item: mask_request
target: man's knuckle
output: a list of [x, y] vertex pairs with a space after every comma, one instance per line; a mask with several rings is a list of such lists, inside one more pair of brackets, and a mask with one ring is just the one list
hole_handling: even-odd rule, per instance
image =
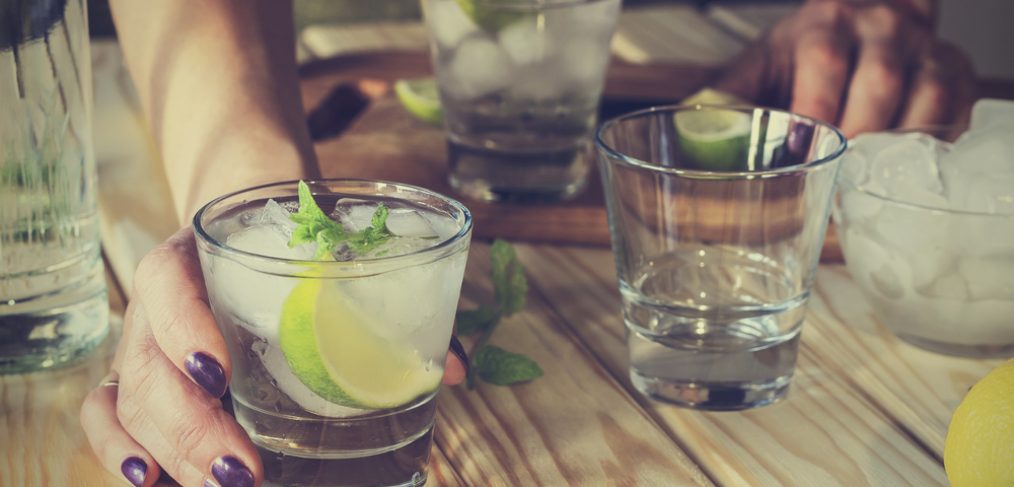
[[813, 43], [808, 49], [808, 62], [812, 62], [814, 66], [822, 70], [830, 72], [839, 72], [847, 68], [847, 62], [841, 51], [836, 46], [829, 42]]
[[935, 106], [941, 106], [949, 102], [951, 96], [949, 87], [940, 79], [933, 77], [923, 81], [919, 89], [921, 93], [921, 99]]
[[900, 89], [903, 82], [901, 70], [890, 62], [885, 60], [879, 60], [870, 64], [867, 68], [871, 86], [875, 91], [885, 93], [893, 93]]

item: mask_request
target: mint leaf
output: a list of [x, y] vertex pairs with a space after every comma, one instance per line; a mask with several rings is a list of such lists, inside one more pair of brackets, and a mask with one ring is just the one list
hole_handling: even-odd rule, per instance
[[365, 253], [378, 247], [393, 237], [386, 225], [389, 212], [384, 204], [379, 204], [372, 217], [370, 226], [358, 232], [350, 233], [339, 223], [332, 219], [320, 209], [314, 199], [310, 189], [304, 181], [299, 181], [298, 186], [299, 211], [289, 216], [292, 221], [298, 224], [293, 232], [288, 245], [292, 247], [306, 243], [317, 243], [317, 248], [314, 258], [319, 260], [338, 251], [344, 243], [355, 253]]
[[364, 229], [352, 235], [348, 242], [349, 247], [357, 253], [365, 253], [377, 247], [387, 241], [393, 236], [387, 228], [386, 223], [389, 213], [387, 207], [382, 203], [378, 205], [371, 219], [371, 226]]
[[542, 369], [531, 359], [523, 355], [507, 351], [501, 348], [491, 345], [487, 345], [480, 349], [475, 356], [474, 365], [480, 378], [489, 383], [503, 386], [532, 380], [543, 375]]
[[344, 228], [325, 214], [316, 203], [308, 186], [304, 181], [299, 181], [298, 188], [299, 207], [298, 212], [289, 216], [290, 220], [298, 224], [294, 230], [289, 242], [290, 247], [315, 241], [318, 245], [314, 258], [319, 260], [326, 255], [330, 254], [341, 242], [347, 238]]
[[491, 267], [491, 277], [494, 287], [494, 292], [498, 307], [504, 315], [510, 315], [524, 308], [528, 286], [523, 269], [516, 256], [514, 249], [509, 243], [498, 239], [493, 244], [490, 251]]
[[477, 309], [471, 310], [459, 310], [456, 315], [457, 333], [460, 336], [466, 336], [489, 329], [499, 321], [500, 317], [499, 313], [495, 309], [485, 306], [481, 306]]

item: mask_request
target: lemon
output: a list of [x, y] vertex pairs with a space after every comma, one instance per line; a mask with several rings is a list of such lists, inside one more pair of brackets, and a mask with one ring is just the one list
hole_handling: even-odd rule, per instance
[[344, 406], [362, 409], [386, 409], [406, 404], [438, 388], [442, 374], [439, 366], [429, 366], [406, 341], [379, 335], [371, 328], [371, 321], [354, 307], [333, 282], [316, 279], [305, 279], [296, 286], [283, 304], [279, 333], [280, 348], [294, 375], [311, 390], [328, 401]]
[[997, 367], [972, 387], [957, 408], [952, 416], [945, 443], [944, 460], [947, 477], [952, 487], [1014, 487], [1014, 359]]
[[[681, 149], [690, 164], [700, 169], [716, 171], [744, 170], [750, 141], [751, 125], [751, 117], [746, 113], [729, 110], [715, 110], [707, 108], [695, 111], [691, 110], [678, 112], [675, 116], [675, 123]], [[707, 88], [684, 100], [683, 105], [735, 105], [745, 103], [734, 95]]]
[[511, 3], [523, 4], [516, 0], [457, 0], [458, 5], [462, 10], [477, 26], [486, 31], [494, 34], [504, 27], [524, 17], [524, 13], [520, 11], [512, 11], [504, 9], [503, 5]]
[[425, 122], [437, 125], [442, 122], [442, 110], [436, 81], [432, 78], [421, 78], [419, 79], [398, 79], [394, 85], [394, 90], [399, 100], [406, 110], [417, 118]]

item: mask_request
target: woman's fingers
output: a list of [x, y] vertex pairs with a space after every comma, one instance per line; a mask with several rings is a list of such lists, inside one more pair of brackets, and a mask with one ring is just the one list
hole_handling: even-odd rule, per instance
[[446, 357], [445, 362], [444, 374], [442, 382], [448, 385], [455, 385], [461, 383], [466, 378], [468, 366], [468, 357], [462, 344], [456, 336], [452, 336], [449, 352]]
[[222, 409], [220, 400], [205, 393], [202, 387], [189, 379], [164, 355], [150, 328], [147, 313], [142, 305], [134, 309], [132, 329], [126, 345], [128, 351], [123, 357], [120, 388], [116, 412], [121, 425], [139, 443], [145, 445], [152, 456], [171, 476], [185, 485], [202, 485], [208, 479], [223, 487], [251, 487], [262, 478], [262, 467], [253, 445], [241, 427]]
[[231, 364], [224, 340], [217, 326], [207, 301], [207, 294], [200, 267], [194, 237], [190, 228], [184, 228], [146, 256], [138, 267], [135, 280], [135, 299], [141, 303], [147, 315], [151, 331], [158, 345], [173, 364], [213, 397], [220, 398], [224, 393], [231, 375]]
[[118, 389], [116, 373], [111, 373], [85, 399], [80, 412], [80, 420], [88, 440], [103, 466], [109, 471], [122, 476], [134, 487], [151, 487], [159, 477], [160, 470], [158, 465], [146, 449], [136, 442], [121, 426], [116, 415], [116, 405]]

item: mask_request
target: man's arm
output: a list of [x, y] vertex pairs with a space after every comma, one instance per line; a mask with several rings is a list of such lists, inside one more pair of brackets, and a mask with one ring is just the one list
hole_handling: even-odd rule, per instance
[[230, 0], [202, 1], [188, 0], [141, 2], [134, 0], [110, 0], [126, 62], [134, 80], [151, 129], [162, 154], [178, 217], [185, 224], [200, 205], [218, 195], [257, 184], [316, 175], [317, 168], [300, 101], [294, 54], [294, 41], [291, 0]]

